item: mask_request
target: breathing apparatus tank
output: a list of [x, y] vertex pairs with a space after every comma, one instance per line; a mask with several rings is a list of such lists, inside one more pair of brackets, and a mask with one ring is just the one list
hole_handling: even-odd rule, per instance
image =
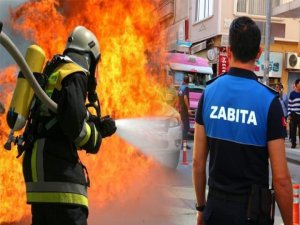
[[[8, 150], [12, 149], [11, 148], [10, 143], [15, 140], [13, 135], [14, 131], [18, 131], [22, 129], [25, 125], [28, 118], [29, 113], [32, 103], [34, 92], [29, 83], [22, 73], [20, 72], [18, 76], [16, 85], [6, 118], [8, 126], [11, 128], [10, 134], [7, 142], [4, 147]], [[36, 45], [30, 45], [27, 50], [25, 55], [25, 59], [29, 67], [33, 73], [41, 73], [46, 59], [45, 54], [42, 48]]]

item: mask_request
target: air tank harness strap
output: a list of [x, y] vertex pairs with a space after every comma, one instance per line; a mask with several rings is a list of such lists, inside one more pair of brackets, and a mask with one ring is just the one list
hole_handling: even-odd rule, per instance
[[[38, 118], [37, 130], [37, 138], [55, 137], [58, 135], [57, 132], [54, 127], [56, 127], [58, 120], [56, 116], [41, 116], [41, 114]], [[55, 129], [52, 129], [53, 128]]]

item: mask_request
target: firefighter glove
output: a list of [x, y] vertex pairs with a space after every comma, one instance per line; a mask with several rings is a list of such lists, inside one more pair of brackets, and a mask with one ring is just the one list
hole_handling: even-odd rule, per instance
[[95, 125], [99, 133], [101, 134], [102, 138], [104, 138], [112, 135], [116, 132], [117, 128], [115, 124], [115, 120], [113, 119], [108, 115], [107, 116], [99, 118], [100, 117], [96, 117], [94, 120]]

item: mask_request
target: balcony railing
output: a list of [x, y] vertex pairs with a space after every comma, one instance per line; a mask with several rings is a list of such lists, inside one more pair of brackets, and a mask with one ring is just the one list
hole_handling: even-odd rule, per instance
[[[237, 4], [237, 12], [241, 13], [245, 13], [253, 15], [265, 15], [266, 1], [264, 0], [236, 0]], [[294, 1], [296, 0], [271, 0], [272, 6], [272, 8], [277, 6], [289, 3]]]
[[272, 4], [274, 7], [289, 3], [295, 0], [273, 0], [272, 3]]
[[237, 0], [237, 12], [241, 13], [245, 13], [255, 15], [264, 15], [265, 13], [265, 0]]

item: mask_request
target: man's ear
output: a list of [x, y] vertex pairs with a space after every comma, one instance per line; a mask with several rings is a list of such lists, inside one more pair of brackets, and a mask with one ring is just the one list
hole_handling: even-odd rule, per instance
[[260, 46], [257, 54], [256, 59], [259, 59], [262, 53], [262, 47]]
[[233, 56], [230, 46], [229, 46], [226, 48], [228, 60], [228, 64], [226, 70], [227, 73], [228, 71], [228, 70], [231, 66], [232, 64], [233, 66], [233, 59], [234, 61]]
[[227, 54], [228, 57], [232, 55], [231, 49], [228, 45], [226, 48]]
[[233, 55], [232, 54], [231, 48], [228, 46], [226, 50], [227, 52], [227, 56], [229, 61], [231, 61]]

